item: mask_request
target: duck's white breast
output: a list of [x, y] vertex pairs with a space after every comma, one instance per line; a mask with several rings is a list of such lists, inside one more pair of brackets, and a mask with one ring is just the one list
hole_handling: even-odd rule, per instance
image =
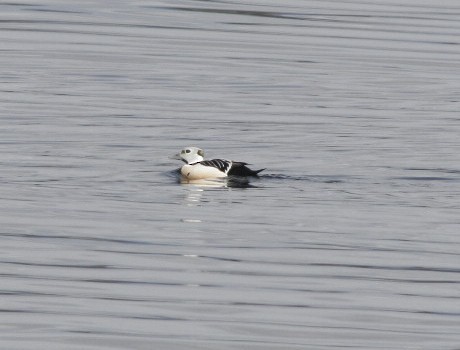
[[184, 165], [181, 169], [181, 174], [186, 178], [190, 180], [197, 180], [202, 179], [217, 178], [226, 177], [227, 175], [218, 169], [213, 167], [203, 165], [198, 163], [198, 164], [189, 165], [189, 164]]

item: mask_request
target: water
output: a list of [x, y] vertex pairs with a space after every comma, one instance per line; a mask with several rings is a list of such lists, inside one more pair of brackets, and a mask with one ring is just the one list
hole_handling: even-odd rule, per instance
[[[0, 72], [1, 86], [0, 165], [0, 344], [2, 349], [337, 349], [460, 349], [460, 119], [458, 113], [460, 105], [460, 3], [456, 1], [286, 1], [91, 1], [67, 2], [44, 0], [0, 2]], [[189, 144], [203, 148], [209, 156], [245, 161], [267, 170], [247, 186], [197, 186], [180, 184], [174, 171], [181, 165], [170, 157]]]

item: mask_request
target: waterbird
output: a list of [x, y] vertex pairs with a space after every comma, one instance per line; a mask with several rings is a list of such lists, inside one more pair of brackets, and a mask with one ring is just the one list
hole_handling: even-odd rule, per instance
[[187, 163], [181, 167], [180, 171], [183, 177], [188, 180], [198, 180], [218, 178], [225, 178], [229, 176], [236, 176], [245, 177], [252, 176], [257, 177], [259, 173], [266, 169], [252, 170], [247, 167], [248, 163], [232, 161], [223, 159], [218, 159], [204, 160], [204, 152], [202, 149], [195, 147], [186, 147], [175, 157]]

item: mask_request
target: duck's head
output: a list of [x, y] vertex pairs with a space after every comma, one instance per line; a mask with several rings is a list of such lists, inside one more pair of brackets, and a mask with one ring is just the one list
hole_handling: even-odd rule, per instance
[[204, 152], [202, 149], [195, 147], [187, 147], [183, 149], [182, 149], [179, 155], [180, 159], [185, 162], [185, 163], [190, 164], [202, 161], [204, 158]]

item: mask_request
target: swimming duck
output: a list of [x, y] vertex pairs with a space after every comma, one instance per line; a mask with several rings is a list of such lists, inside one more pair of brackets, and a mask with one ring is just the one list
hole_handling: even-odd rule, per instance
[[187, 147], [182, 149], [178, 158], [187, 163], [180, 168], [182, 176], [188, 180], [196, 180], [218, 178], [224, 178], [228, 176], [241, 176], [245, 177], [250, 176], [258, 176], [258, 173], [265, 169], [252, 170], [246, 166], [248, 164], [244, 162], [237, 162], [228, 160], [220, 159], [204, 160], [204, 153], [202, 149], [195, 147]]

